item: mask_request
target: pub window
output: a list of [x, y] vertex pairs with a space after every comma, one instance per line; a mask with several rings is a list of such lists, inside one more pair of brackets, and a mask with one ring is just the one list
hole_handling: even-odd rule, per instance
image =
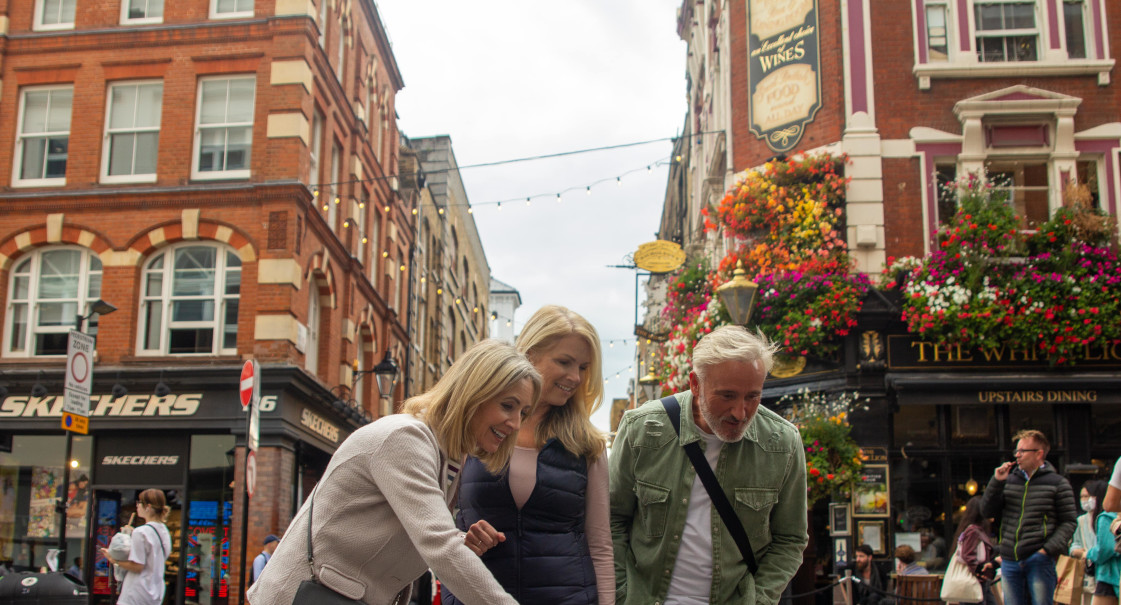
[[988, 170], [990, 180], [994, 182], [994, 188], [1007, 192], [1009, 200], [1021, 222], [1021, 227], [1025, 229], [1034, 229], [1048, 220], [1050, 215], [1049, 194], [1049, 173], [1046, 161], [1030, 162], [993, 163]]
[[1087, 59], [1087, 40], [1085, 10], [1085, 0], [1064, 0], [1063, 7], [1067, 54], [1068, 58], [1077, 59]]
[[231, 354], [236, 352], [241, 269], [241, 260], [232, 250], [214, 245], [189, 245], [176, 247], [160, 253], [147, 264], [144, 271], [140, 341], [140, 351], [153, 354]]
[[937, 405], [904, 405], [893, 415], [893, 424], [894, 442], [897, 447], [924, 446], [937, 446], [940, 442], [940, 435], [937, 417]]
[[979, 1], [974, 4], [977, 54], [980, 62], [1002, 62], [1035, 61], [1039, 58], [1037, 50], [1039, 33], [1037, 25], [1035, 0], [1027, 1], [990, 0], [985, 2]]
[[955, 405], [951, 408], [952, 432], [951, 444], [956, 445], [996, 446], [996, 442], [994, 413], [992, 405]]
[[1107, 404], [1095, 404], [1093, 408], [1093, 421], [1090, 425], [1093, 446], [1110, 445], [1114, 446], [1121, 445], [1121, 405]]
[[925, 7], [926, 41], [928, 53], [928, 62], [946, 62], [949, 58], [949, 36], [948, 13], [946, 2], [941, 0], [927, 2]]
[[1042, 431], [1050, 441], [1052, 454], [1056, 449], [1066, 447], [1061, 441], [1061, 435], [1057, 436], [1055, 414], [1052, 405], [1046, 404], [1028, 404], [1021, 403], [1009, 405], [1009, 450], [1014, 450], [1016, 443], [1011, 439], [1018, 431], [1032, 429]]
[[1099, 166], [1098, 161], [1089, 160], [1085, 161], [1078, 161], [1076, 164], [1077, 176], [1078, 182], [1085, 185], [1091, 197], [1091, 206], [1099, 209], [1103, 211], [1108, 212], [1107, 208], [1102, 208], [1099, 186], [1099, 176], [1098, 172]]
[[956, 166], [952, 164], [941, 164], [936, 166], [935, 174], [936, 188], [938, 221], [940, 225], [948, 224], [954, 216], [958, 206], [956, 186]]
[[[69, 331], [75, 327], [75, 318], [88, 312], [87, 305], [101, 297], [102, 263], [98, 256], [85, 249], [68, 247], [46, 249], [34, 252], [16, 263], [10, 275], [8, 298], [8, 318], [5, 324], [4, 353], [15, 356], [66, 355]], [[85, 328], [86, 333], [96, 335], [99, 315], [93, 315], [87, 322]]]

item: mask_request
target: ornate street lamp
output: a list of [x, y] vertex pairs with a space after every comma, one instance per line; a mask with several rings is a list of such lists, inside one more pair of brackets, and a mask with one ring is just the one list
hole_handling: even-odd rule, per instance
[[398, 367], [393, 359], [389, 350], [387, 349], [382, 361], [377, 364], [372, 370], [375, 375], [379, 394], [381, 398], [386, 399], [391, 398], [398, 374]]
[[732, 280], [723, 284], [716, 289], [717, 293], [727, 309], [734, 324], [742, 326], [748, 324], [759, 285], [747, 279], [742, 260], [737, 260]]
[[648, 371], [646, 375], [639, 379], [638, 382], [642, 392], [642, 396], [645, 398], [644, 401], [651, 401], [657, 398], [659, 391], [659, 381], [657, 377], [653, 375], [652, 371]]

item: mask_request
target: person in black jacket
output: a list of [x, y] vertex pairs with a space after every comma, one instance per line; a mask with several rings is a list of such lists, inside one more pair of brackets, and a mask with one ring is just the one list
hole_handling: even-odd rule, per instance
[[1015, 462], [1007, 462], [996, 468], [984, 493], [982, 508], [984, 516], [1000, 518], [998, 551], [1002, 559], [1001, 570], [1005, 604], [1010, 605], [1052, 605], [1057, 580], [1054, 560], [1065, 552], [1076, 527], [1077, 510], [1071, 485], [1045, 460], [1051, 446], [1045, 435], [1038, 430], [1022, 430], [1016, 436]]
[[867, 543], [857, 546], [854, 556], [853, 583], [853, 604], [858, 605], [892, 605], [895, 601], [885, 590], [885, 582], [883, 573], [873, 560], [873, 550]]

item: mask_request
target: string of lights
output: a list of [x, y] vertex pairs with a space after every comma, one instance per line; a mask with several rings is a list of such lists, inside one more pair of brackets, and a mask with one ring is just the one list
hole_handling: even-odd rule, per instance
[[[474, 207], [493, 206], [500, 212], [504, 204], [510, 204], [524, 201], [526, 206], [531, 206], [534, 200], [546, 198], [555, 199], [558, 203], [562, 202], [565, 195], [570, 193], [584, 191], [589, 197], [592, 193], [592, 188], [612, 182], [621, 187], [623, 183], [622, 179], [633, 174], [642, 172], [651, 173], [655, 167], [671, 164], [671, 158], [665, 157], [613, 176], [599, 179], [588, 183], [570, 186], [560, 190], [476, 203], [464, 202], [442, 204], [434, 204], [438, 209], [438, 213], [443, 214], [445, 207], [466, 206], [469, 214], [473, 213]], [[313, 195], [320, 197], [320, 187], [328, 191], [329, 183], [313, 188]], [[330, 199], [323, 201], [321, 206], [324, 213], [330, 210]], [[332, 197], [334, 205], [340, 204], [342, 200], [341, 196], [337, 194]], [[360, 210], [365, 208], [365, 200], [356, 200]], [[412, 209], [412, 214], [418, 214], [422, 205], [418, 203], [417, 207]], [[392, 209], [388, 204], [383, 207], [383, 211], [387, 213]]]
[[[430, 174], [454, 172], [460, 172], [464, 170], [482, 168], [570, 156], [603, 151], [608, 151], [676, 140], [680, 136], [673, 136], [612, 145], [587, 148], [501, 160], [408, 173], [402, 173], [316, 184], [313, 188], [313, 193], [317, 192], [318, 188], [328, 188], [339, 185], [371, 183], [398, 178], [413, 178], [422, 174]], [[697, 132], [689, 136], [697, 137], [713, 134], [724, 134], [724, 130]], [[674, 159], [680, 160], [680, 156]]]

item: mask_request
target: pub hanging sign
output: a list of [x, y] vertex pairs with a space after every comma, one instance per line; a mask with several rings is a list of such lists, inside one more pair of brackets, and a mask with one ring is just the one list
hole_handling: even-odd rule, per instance
[[775, 152], [784, 153], [794, 148], [802, 138], [805, 125], [812, 121], [821, 104], [820, 53], [817, 0], [748, 0], [748, 56], [750, 130]]

